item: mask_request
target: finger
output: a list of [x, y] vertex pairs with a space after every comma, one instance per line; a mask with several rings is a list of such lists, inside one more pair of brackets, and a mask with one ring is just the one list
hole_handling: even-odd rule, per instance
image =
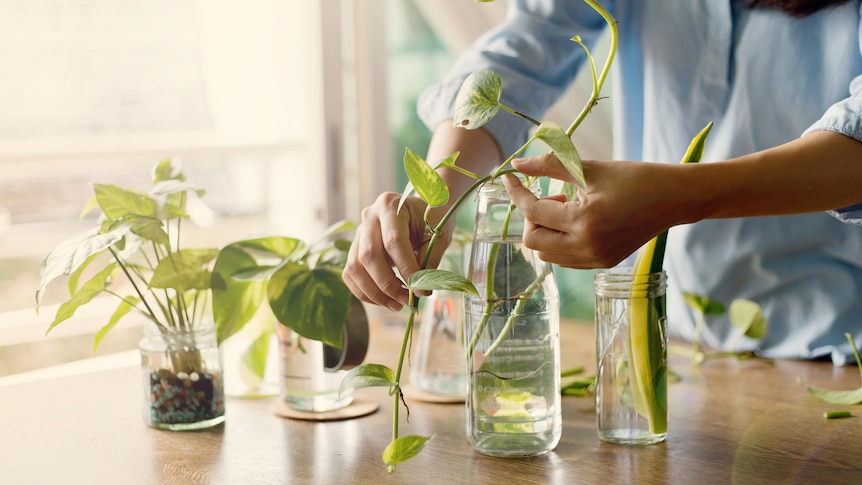
[[528, 189], [521, 184], [520, 180], [508, 173], [502, 179], [512, 201], [530, 224], [555, 231], [563, 232], [566, 225], [566, 221], [568, 217], [569, 204], [576, 204], [567, 202], [564, 197], [549, 197], [539, 199]]
[[[366, 236], [356, 238], [350, 249], [346, 265], [341, 277], [353, 294], [362, 301], [386, 307], [394, 311], [399, 311], [403, 306], [399, 299], [390, 296], [380, 285], [401, 287], [401, 283], [392, 271], [383, 252], [375, 250], [380, 245], [367, 242]], [[377, 269], [378, 272], [388, 272], [389, 277], [386, 281], [378, 282], [369, 273], [369, 269], [382, 265], [386, 269]]]
[[[379, 238], [386, 253], [376, 257], [385, 257], [388, 264], [384, 265], [378, 264], [369, 269], [370, 275], [385, 293], [391, 297], [397, 299], [402, 305], [409, 305], [407, 290], [403, 286], [403, 282], [408, 280], [411, 275], [420, 269], [418, 261], [411, 241], [409, 223], [406, 219], [399, 219], [397, 210], [393, 209], [381, 213], [379, 223]], [[403, 281], [396, 278], [392, 270], [392, 265], [396, 268]], [[399, 282], [396, 286], [393, 282], [393, 279]]]
[[546, 176], [574, 184], [574, 179], [560, 162], [555, 155], [548, 153], [534, 157], [513, 160], [511, 164], [513, 168], [526, 175], [533, 176]]

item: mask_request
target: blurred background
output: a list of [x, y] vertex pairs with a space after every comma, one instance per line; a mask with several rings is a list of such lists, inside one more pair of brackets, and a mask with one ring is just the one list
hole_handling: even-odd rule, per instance
[[[478, 3], [470, 0], [150, 0], [0, 0], [0, 376], [93, 356], [92, 338], [116, 304], [79, 310], [75, 317], [44, 337], [58, 303], [68, 297], [63, 283], [52, 284], [37, 315], [34, 297], [42, 257], [57, 243], [94, 225], [92, 219], [80, 221], [81, 209], [91, 196], [93, 181], [147, 189], [152, 164], [166, 158], [180, 158], [189, 181], [203, 188], [215, 218], [189, 235], [187, 245], [217, 247], [237, 238], [276, 234], [310, 239], [337, 219], [359, 220], [359, 211], [384, 190], [402, 191], [406, 180], [401, 160], [406, 146], [423, 155], [431, 135], [416, 117], [415, 104], [420, 91], [444, 75], [458, 53], [505, 16], [506, 2]], [[558, 270], [564, 316], [592, 320], [592, 273], [582, 271]], [[583, 158], [610, 158], [610, 104], [605, 102], [588, 118], [575, 137]], [[580, 109], [589, 94], [589, 79], [581, 76], [567, 95], [544, 117], [566, 125]], [[121, 324], [100, 344], [99, 355], [136, 347], [141, 329]], [[473, 212], [465, 207], [458, 223], [470, 231]], [[603, 60], [605, 48], [595, 48], [596, 57]]]

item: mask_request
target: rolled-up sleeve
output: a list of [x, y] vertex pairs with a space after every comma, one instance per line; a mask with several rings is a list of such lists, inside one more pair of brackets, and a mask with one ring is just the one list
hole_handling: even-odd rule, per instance
[[[834, 104], [825, 112], [823, 116], [805, 131], [804, 135], [814, 131], [830, 131], [850, 137], [862, 143], [862, 74], [852, 80], [849, 87], [849, 97]], [[862, 226], [862, 203], [826, 212], [843, 222]], [[859, 48], [862, 53], [862, 26], [860, 26], [858, 36]]]
[[[541, 0], [519, 0], [511, 2], [506, 19], [501, 25], [483, 35], [466, 51], [462, 53], [444, 80], [427, 88], [418, 99], [418, 112], [422, 121], [432, 130], [440, 123], [452, 119], [454, 101], [464, 79], [473, 72], [485, 68], [492, 69], [501, 76], [503, 88], [501, 103], [534, 118], [539, 118], [567, 88], [585, 59], [584, 50], [570, 39], [576, 35], [580, 36], [586, 45], [593, 45], [604, 27], [604, 20], [585, 3]], [[532, 124], [516, 116], [502, 112], [484, 126], [499, 144], [504, 154], [511, 154], [526, 141]]]

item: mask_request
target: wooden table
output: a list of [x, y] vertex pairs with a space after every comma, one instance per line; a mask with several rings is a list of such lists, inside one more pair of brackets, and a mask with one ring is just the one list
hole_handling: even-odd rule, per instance
[[[856, 388], [861, 380], [855, 367], [836, 368], [825, 362], [779, 361], [771, 365], [725, 358], [707, 361], [696, 368], [684, 361], [670, 365], [685, 378], [669, 387], [670, 416], [667, 442], [647, 447], [627, 447], [600, 442], [596, 436], [593, 400], [585, 397], [563, 397], [564, 428], [561, 442], [552, 453], [529, 459], [490, 458], [473, 451], [465, 437], [463, 405], [410, 402], [410, 423], [401, 425], [401, 434], [436, 434], [422, 453], [389, 475], [379, 456], [390, 439], [392, 401], [383, 389], [361, 389], [359, 396], [380, 401], [378, 412], [358, 419], [320, 423], [283, 419], [272, 414], [272, 400], [229, 399], [226, 424], [198, 433], [153, 430], [142, 423], [139, 367], [128, 359], [106, 369], [26, 382], [0, 378], [0, 483], [7, 485], [60, 483], [65, 484], [280, 484], [382, 484], [395, 483], [448, 484], [637, 484], [862, 483], [862, 406], [832, 406], [816, 400], [797, 384], [797, 377], [825, 388]], [[564, 367], [584, 365], [588, 375], [595, 369], [592, 325], [568, 323], [563, 326]], [[373, 326], [369, 361], [392, 364], [401, 334], [400, 322], [390, 321]], [[823, 411], [850, 409], [857, 417], [825, 421]]]

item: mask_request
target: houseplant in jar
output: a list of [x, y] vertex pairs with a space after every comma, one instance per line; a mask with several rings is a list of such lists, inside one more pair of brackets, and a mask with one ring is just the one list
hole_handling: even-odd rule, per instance
[[207, 428], [224, 422], [225, 411], [222, 360], [209, 310], [212, 284], [212, 266], [219, 251], [215, 248], [185, 248], [183, 244], [183, 227], [191, 219], [189, 208], [200, 204], [204, 191], [187, 182], [179, 162], [172, 158], [156, 163], [152, 173], [150, 190], [146, 192], [111, 184], [93, 183], [94, 196], [84, 209], [84, 214], [99, 208], [101, 214], [95, 227], [60, 243], [44, 257], [36, 296], [37, 310], [48, 285], [59, 277], [68, 276], [69, 299], [58, 307], [48, 332], [70, 318], [78, 308], [92, 302], [99, 295], [111, 295], [119, 300], [116, 309], [96, 335], [93, 350], [120, 320], [132, 314], [144, 316], [144, 337], [140, 343], [143, 391], [143, 419], [154, 428], [178, 430]]

